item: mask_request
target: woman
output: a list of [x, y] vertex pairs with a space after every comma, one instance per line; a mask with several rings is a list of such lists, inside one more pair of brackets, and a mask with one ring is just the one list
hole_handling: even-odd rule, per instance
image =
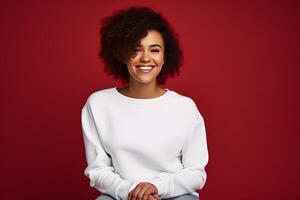
[[169, 89], [160, 88], [159, 85], [164, 83], [168, 77], [179, 73], [179, 68], [182, 62], [182, 52], [175, 34], [168, 23], [162, 15], [146, 7], [132, 7], [125, 10], [121, 10], [102, 20], [101, 37], [101, 49], [99, 54], [106, 66], [105, 71], [117, 78], [127, 85], [122, 88], [114, 87], [97, 91], [89, 96], [82, 110], [82, 127], [87, 161], [88, 165], [84, 173], [90, 180], [90, 185], [103, 193], [97, 199], [157, 200], [170, 198], [177, 199], [199, 199], [196, 189], [202, 189], [206, 181], [205, 167], [208, 162], [208, 155], [204, 122], [193, 100]]

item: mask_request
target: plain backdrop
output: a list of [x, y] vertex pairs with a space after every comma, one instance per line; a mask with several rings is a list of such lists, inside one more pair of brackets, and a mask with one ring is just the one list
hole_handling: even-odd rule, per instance
[[121, 86], [120, 82], [105, 74], [103, 65], [97, 56], [99, 49], [99, 20], [119, 9], [135, 5], [148, 6], [164, 14], [178, 34], [184, 53], [184, 63], [178, 76], [170, 79], [162, 86], [194, 99], [206, 123], [209, 158], [207, 169], [208, 177], [205, 187], [199, 192], [201, 200], [251, 200], [300, 199], [300, 155], [299, 102], [300, 8], [298, 1], [177, 1], [166, 0], [136, 1], [119, 1], [111, 0], [95, 1], [47, 0], [25, 1], [8, 0], [0, 2], [1, 50], [1, 97], [0, 180], [0, 200], [29, 199], [95, 199], [100, 193], [89, 186], [89, 181], [83, 174], [86, 164], [83, 140], [81, 129], [81, 110], [88, 96], [94, 91], [116, 86]]

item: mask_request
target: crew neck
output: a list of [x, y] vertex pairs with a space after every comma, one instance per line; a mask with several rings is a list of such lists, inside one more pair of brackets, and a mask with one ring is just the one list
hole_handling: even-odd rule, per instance
[[155, 102], [159, 102], [166, 98], [169, 94], [171, 91], [167, 88], [163, 89], [166, 91], [163, 95], [157, 97], [144, 99], [139, 98], [135, 98], [127, 96], [119, 92], [117, 87], [113, 87], [113, 91], [115, 92], [117, 96], [128, 102], [143, 104], [151, 103]]

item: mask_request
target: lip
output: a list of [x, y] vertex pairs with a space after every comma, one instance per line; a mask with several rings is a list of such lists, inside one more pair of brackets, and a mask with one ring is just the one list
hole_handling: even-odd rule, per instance
[[139, 68], [140, 67], [152, 67], [152, 68], [156, 66], [153, 65], [137, 65], [135, 66]]

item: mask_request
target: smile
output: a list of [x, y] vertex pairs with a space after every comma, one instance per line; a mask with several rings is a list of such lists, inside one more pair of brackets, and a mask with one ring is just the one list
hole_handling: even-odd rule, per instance
[[155, 67], [151, 65], [138, 65], [136, 66], [140, 72], [147, 73], [151, 71], [151, 70]]

